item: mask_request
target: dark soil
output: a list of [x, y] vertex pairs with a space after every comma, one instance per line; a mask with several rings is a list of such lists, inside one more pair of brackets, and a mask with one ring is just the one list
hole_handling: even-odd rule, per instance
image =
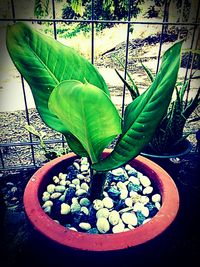
[[199, 257], [199, 243], [200, 239], [199, 222], [199, 214], [200, 186], [199, 176], [200, 170], [200, 153], [193, 151], [176, 163], [176, 175], [172, 176], [178, 188], [180, 196], [180, 209], [176, 218], [172, 225], [161, 235], [153, 240], [134, 248], [129, 248], [123, 251], [100, 253], [83, 252], [64, 248], [56, 245], [45, 238], [35, 231], [29, 223], [24, 212], [22, 199], [25, 186], [35, 170], [20, 171], [12, 174], [4, 174], [0, 179], [1, 193], [1, 201], [4, 205], [1, 205], [1, 250], [2, 254], [1, 259], [3, 267], [26, 266], [85, 266], [89, 267], [98, 266], [118, 266], [122, 267], [131, 266], [167, 266], [171, 264], [178, 266], [194, 266]]

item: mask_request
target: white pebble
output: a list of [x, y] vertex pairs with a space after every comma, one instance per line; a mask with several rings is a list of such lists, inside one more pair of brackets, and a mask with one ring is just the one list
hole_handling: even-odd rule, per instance
[[43, 204], [42, 208], [45, 208], [49, 206], [53, 206], [53, 202], [49, 200], [48, 200]]
[[124, 231], [125, 227], [124, 223], [122, 222], [119, 223], [112, 228], [112, 232], [115, 233], [119, 233]]
[[140, 211], [144, 208], [144, 204], [140, 203], [141, 202], [136, 202], [133, 207], [133, 209], [135, 212]]
[[61, 181], [60, 180], [57, 176], [53, 176], [53, 181], [56, 185], [57, 184]]
[[44, 212], [48, 214], [52, 213], [51, 212], [51, 206], [46, 206], [48, 207], [44, 208]]
[[60, 196], [59, 199], [60, 201], [64, 202], [65, 200], [66, 195], [64, 194]]
[[153, 191], [153, 187], [152, 186], [148, 186], [144, 188], [143, 191], [143, 195], [151, 194]]
[[82, 208], [81, 206], [81, 210], [85, 215], [89, 215], [89, 211], [87, 207], [83, 206]]
[[141, 197], [141, 195], [134, 191], [131, 191], [129, 194], [129, 195], [132, 199], [135, 204], [137, 202], [140, 201]]
[[140, 180], [137, 178], [133, 176], [130, 176], [129, 181], [133, 183], [135, 185], [140, 185]]
[[91, 225], [90, 224], [85, 222], [81, 222], [80, 224], [79, 222], [79, 227], [82, 229], [87, 231], [87, 230], [91, 229]]
[[146, 176], [142, 176], [138, 179], [140, 179], [140, 183], [145, 187], [152, 185], [151, 184], [151, 183], [150, 179]]
[[42, 199], [45, 203], [45, 201], [49, 200], [50, 196], [50, 194], [46, 191], [44, 192], [43, 193]]
[[121, 190], [120, 199], [123, 200], [127, 198], [128, 194], [128, 190], [123, 190], [125, 189]]
[[61, 193], [65, 191], [65, 186], [59, 185], [58, 184], [55, 188], [56, 193], [57, 192], [60, 192]]
[[109, 231], [110, 227], [110, 225], [107, 219], [103, 217], [99, 217], [101, 218], [98, 218], [96, 225], [97, 228], [100, 233], [105, 233]]
[[70, 206], [68, 204], [64, 203], [63, 203], [61, 205], [61, 211], [60, 212], [62, 215], [66, 215], [70, 213]]
[[103, 194], [104, 197], [108, 197], [109, 196], [107, 192], [104, 191]]
[[59, 173], [58, 177], [60, 178], [58, 179], [65, 180], [66, 180], [67, 174]]
[[57, 192], [52, 194], [51, 193], [51, 198], [54, 199], [59, 198], [61, 195], [61, 193]]
[[[70, 184], [70, 181], [60, 180], [59, 184], [63, 186], [66, 186], [68, 184], [69, 185]], [[68, 183], [69, 182], [69, 183]]]
[[87, 165], [81, 165], [81, 172], [84, 172], [88, 170], [89, 168], [89, 164]]
[[109, 209], [113, 208], [114, 204], [113, 205], [113, 201], [110, 197], [106, 197], [102, 200], [103, 202], [104, 207]]
[[99, 210], [99, 209], [103, 208], [104, 205], [102, 200], [98, 199], [95, 199], [93, 202], [93, 206], [95, 210]]
[[147, 218], [149, 215], [149, 209], [147, 207], [144, 207], [141, 209], [141, 213]]
[[71, 211], [72, 213], [79, 212], [81, 210], [81, 206], [77, 203], [72, 203], [71, 207]]
[[81, 160], [81, 165], [87, 165], [88, 164], [88, 160], [87, 157], [82, 157]]
[[70, 182], [69, 187], [76, 188], [76, 185], [75, 185], [71, 183]]
[[106, 208], [102, 208], [98, 210], [96, 214], [96, 218], [99, 219], [97, 218], [103, 217], [107, 219], [109, 215], [109, 210]]
[[128, 171], [133, 169], [133, 167], [131, 165], [127, 164], [125, 166], [125, 170]]
[[152, 196], [152, 200], [155, 204], [155, 202], [160, 202], [161, 200], [161, 195], [159, 194], [155, 194]]
[[81, 188], [80, 185], [76, 185], [76, 191]]
[[121, 217], [123, 222], [127, 224], [132, 224], [130, 225], [136, 226], [137, 224], [137, 218], [135, 214], [136, 213], [130, 213], [126, 212], [124, 213], [123, 213]]
[[78, 198], [77, 197], [73, 197], [71, 201], [72, 201], [72, 204], [78, 203]]
[[118, 168], [111, 171], [111, 173], [115, 176], [119, 176], [124, 175], [124, 169], [122, 168]]
[[81, 180], [84, 180], [85, 178], [85, 176], [81, 174], [77, 174], [77, 178]]
[[110, 212], [109, 217], [110, 218], [108, 218], [111, 225], [115, 225], [119, 223], [119, 219], [120, 219], [119, 213], [115, 210], [114, 210]]
[[129, 197], [125, 199], [125, 202], [126, 206], [131, 207], [132, 207], [133, 203], [133, 202], [132, 198]]
[[47, 192], [51, 194], [53, 193], [55, 189], [55, 185], [53, 184], [49, 184], [47, 187]]
[[76, 185], [80, 185], [80, 180], [77, 178], [76, 178], [72, 180], [72, 184]]
[[78, 230], [74, 227], [69, 227], [71, 228], [67, 228], [73, 231], [77, 231]]
[[161, 206], [160, 202], [155, 202], [155, 206], [158, 210], [162, 207]]
[[117, 186], [121, 191], [122, 189], [127, 190], [127, 189], [126, 185], [122, 182], [121, 181], [117, 183]]
[[144, 224], [150, 221], [151, 219], [152, 218], [148, 218], [144, 220], [142, 224]]
[[146, 205], [149, 201], [149, 197], [145, 196], [141, 196], [140, 201], [143, 205]]
[[80, 196], [86, 193], [86, 191], [80, 188], [80, 189], [77, 190], [75, 194], [77, 195], [75, 196]]
[[129, 230], [135, 229], [135, 227], [133, 225], [129, 224], [128, 225]]
[[80, 170], [80, 167], [78, 163], [76, 162], [74, 162], [73, 165], [77, 170]]
[[81, 184], [81, 188], [85, 190], [87, 193], [89, 189], [89, 188], [88, 184], [84, 182]]
[[124, 231], [122, 232], [126, 232], [131, 230], [128, 228], [124, 228]]

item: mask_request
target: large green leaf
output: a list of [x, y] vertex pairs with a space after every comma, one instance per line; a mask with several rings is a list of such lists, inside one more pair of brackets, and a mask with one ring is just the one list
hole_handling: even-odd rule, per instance
[[[31, 88], [37, 109], [44, 122], [50, 127], [68, 136], [69, 132], [67, 128], [63, 125], [57, 117], [48, 110], [48, 103], [49, 97], [52, 91], [61, 81], [73, 79], [83, 82], [85, 78], [87, 81], [103, 90], [106, 94], [110, 95], [104, 80], [94, 66], [84, 58], [78, 54], [75, 50], [60, 43], [52, 38], [42, 34], [25, 24], [20, 22], [8, 27], [7, 32], [7, 48], [12, 59], [16, 67], [26, 80]], [[82, 150], [81, 145], [76, 142], [74, 137], [71, 136], [69, 140], [67, 139], [68, 143], [74, 147], [78, 147], [80, 152]]]
[[94, 163], [98, 161], [104, 148], [113, 140], [115, 136], [121, 134], [121, 119], [117, 110], [107, 95], [100, 89], [87, 82], [84, 84], [78, 81], [69, 80], [71, 81], [62, 81], [53, 91], [49, 99], [49, 108], [60, 120], [63, 124], [69, 130], [71, 134], [77, 138], [87, 152], [90, 157], [92, 162]]
[[166, 112], [171, 99], [176, 81], [180, 63], [180, 56], [182, 41], [175, 44], [165, 52], [159, 72], [154, 81], [148, 90], [133, 101], [127, 108], [125, 114], [123, 132], [116, 146], [111, 154], [107, 158], [92, 166], [99, 171], [103, 171], [115, 168], [120, 166], [139, 154], [144, 147], [151, 139], [159, 123]]

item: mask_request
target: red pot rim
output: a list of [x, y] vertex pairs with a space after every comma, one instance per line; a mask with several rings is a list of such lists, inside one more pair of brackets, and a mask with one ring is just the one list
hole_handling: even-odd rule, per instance
[[[48, 238], [62, 245], [76, 249], [92, 251], [106, 251], [123, 249], [142, 244], [154, 238], [166, 230], [176, 217], [179, 206], [179, 196], [178, 191], [174, 182], [167, 172], [159, 166], [147, 158], [139, 156], [128, 163], [132, 164], [136, 167], [139, 166], [143, 168], [143, 173], [148, 173], [149, 178], [154, 180], [157, 185], [161, 195], [162, 195], [162, 206], [156, 215], [148, 222], [132, 230], [125, 232], [113, 234], [91, 234], [73, 231], [68, 229], [52, 220], [42, 209], [39, 200], [39, 192], [44, 176], [58, 164], [63, 161], [76, 156], [73, 152], [60, 157], [49, 162], [39, 169], [30, 179], [25, 189], [24, 196], [24, 203], [25, 211], [30, 221], [36, 230]], [[104, 154], [107, 154], [111, 151], [106, 149]]]

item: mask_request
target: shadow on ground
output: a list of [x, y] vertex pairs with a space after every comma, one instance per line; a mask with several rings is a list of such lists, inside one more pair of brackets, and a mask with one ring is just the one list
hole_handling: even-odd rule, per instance
[[[198, 215], [200, 195], [200, 184], [199, 180], [200, 168], [200, 155], [197, 153], [191, 153], [180, 163], [178, 171], [174, 180], [178, 188], [180, 196], [180, 209], [176, 218], [172, 225], [161, 235], [153, 240], [137, 247], [128, 249], [121, 251], [102, 253], [95, 253], [72, 250], [57, 246], [53, 243], [43, 237], [34, 230], [27, 220], [23, 210], [23, 204], [21, 209], [3, 206], [1, 208], [1, 266], [5, 267], [10, 266], [10, 267], [19, 266], [23, 267], [28, 266], [64, 266], [68, 267], [85, 266], [90, 267], [105, 266], [118, 266], [122, 267], [131, 266], [154, 266], [152, 267], [173, 265], [180, 266], [195, 266], [199, 258], [200, 240], [200, 236]], [[27, 181], [33, 173], [26, 173]], [[4, 182], [6, 181], [7, 177], [5, 177]]]

